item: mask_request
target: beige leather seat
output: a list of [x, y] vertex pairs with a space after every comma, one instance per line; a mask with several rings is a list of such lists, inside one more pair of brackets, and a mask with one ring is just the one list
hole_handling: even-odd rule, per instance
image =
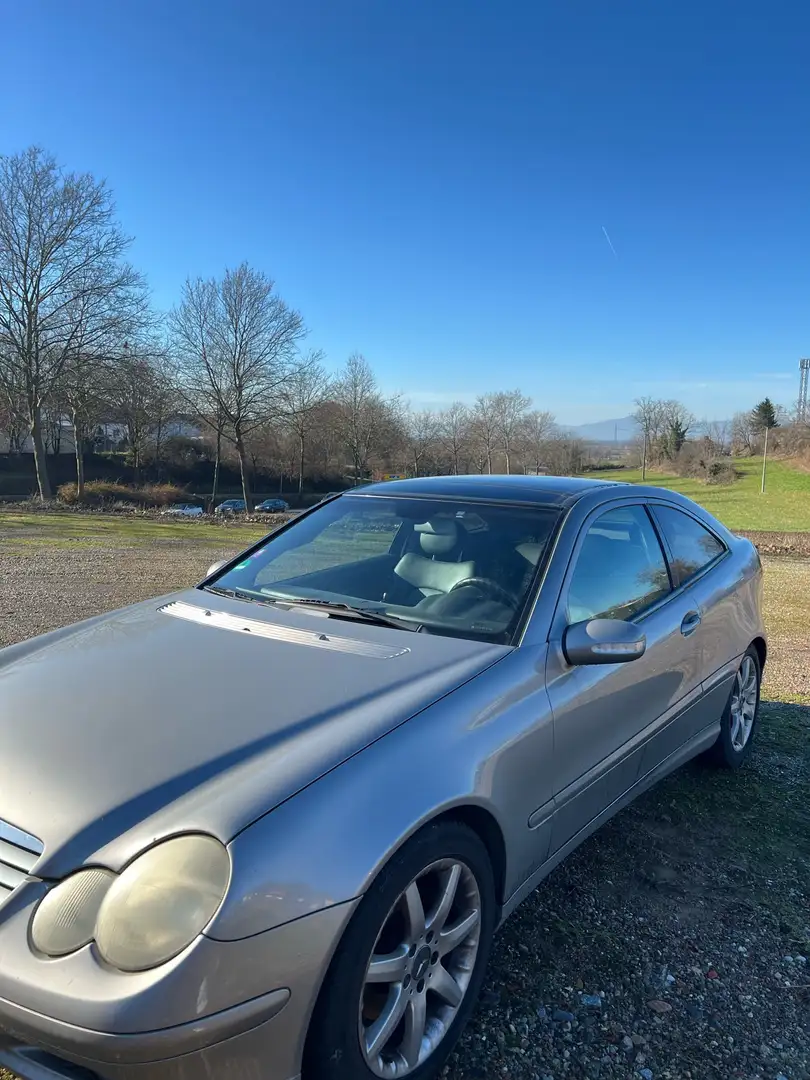
[[475, 565], [474, 561], [454, 562], [447, 559], [458, 546], [459, 528], [453, 519], [438, 518], [434, 520], [415, 525], [415, 531], [419, 537], [421, 554], [413, 552], [405, 554], [395, 568], [395, 574], [421, 592], [424, 597], [447, 595], [460, 581], [475, 575]]

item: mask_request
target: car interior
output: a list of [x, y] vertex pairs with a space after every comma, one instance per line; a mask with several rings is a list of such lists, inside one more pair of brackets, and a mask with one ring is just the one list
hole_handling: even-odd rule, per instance
[[346, 603], [361, 600], [384, 605], [387, 612], [420, 622], [463, 626], [485, 632], [503, 632], [521, 608], [554, 525], [555, 516], [541, 510], [491, 514], [483, 507], [480, 512], [442, 507], [420, 519], [404, 515], [397, 520], [390, 543], [381, 545], [381, 553], [296, 574], [280, 576], [272, 562], [255, 576], [255, 584], [267, 594], [317, 598]]

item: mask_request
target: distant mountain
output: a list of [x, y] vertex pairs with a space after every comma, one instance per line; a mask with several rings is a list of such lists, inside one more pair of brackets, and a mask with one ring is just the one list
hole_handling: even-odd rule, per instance
[[589, 423], [572, 427], [568, 429], [577, 437], [590, 442], [611, 443], [615, 441], [622, 445], [631, 442], [638, 436], [640, 430], [635, 420], [630, 415], [625, 417]]
[[[600, 443], [616, 443], [620, 445], [631, 443], [640, 436], [640, 427], [631, 415], [625, 417], [590, 423], [571, 427], [566, 429], [579, 438], [589, 442]], [[703, 421], [697, 423], [689, 429], [689, 438], [695, 438], [707, 433], [710, 422]], [[730, 422], [720, 420], [718, 424], [724, 424], [730, 428]]]

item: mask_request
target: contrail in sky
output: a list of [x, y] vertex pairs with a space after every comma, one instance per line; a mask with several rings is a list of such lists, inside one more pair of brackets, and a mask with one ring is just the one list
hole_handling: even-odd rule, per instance
[[613, 245], [609, 235], [605, 227], [602, 225], [602, 230], [609, 246], [615, 257], [618, 259], [617, 253]]

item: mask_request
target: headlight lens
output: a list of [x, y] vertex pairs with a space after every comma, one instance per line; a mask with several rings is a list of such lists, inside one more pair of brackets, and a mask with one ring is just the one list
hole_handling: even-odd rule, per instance
[[110, 871], [99, 869], [89, 869], [78, 872], [60, 883], [47, 894], [38, 906], [31, 927], [31, 938], [36, 949], [51, 957], [63, 956], [76, 951], [91, 942], [94, 937], [96, 920], [101, 903], [116, 877]]
[[123, 971], [141, 971], [160, 965], [179, 953], [197, 937], [213, 917], [226, 893], [230, 875], [230, 860], [225, 847], [211, 837], [186, 836], [164, 842], [139, 857], [119, 876], [115, 878], [103, 898], [95, 924], [95, 940], [101, 954], [108, 963]]

